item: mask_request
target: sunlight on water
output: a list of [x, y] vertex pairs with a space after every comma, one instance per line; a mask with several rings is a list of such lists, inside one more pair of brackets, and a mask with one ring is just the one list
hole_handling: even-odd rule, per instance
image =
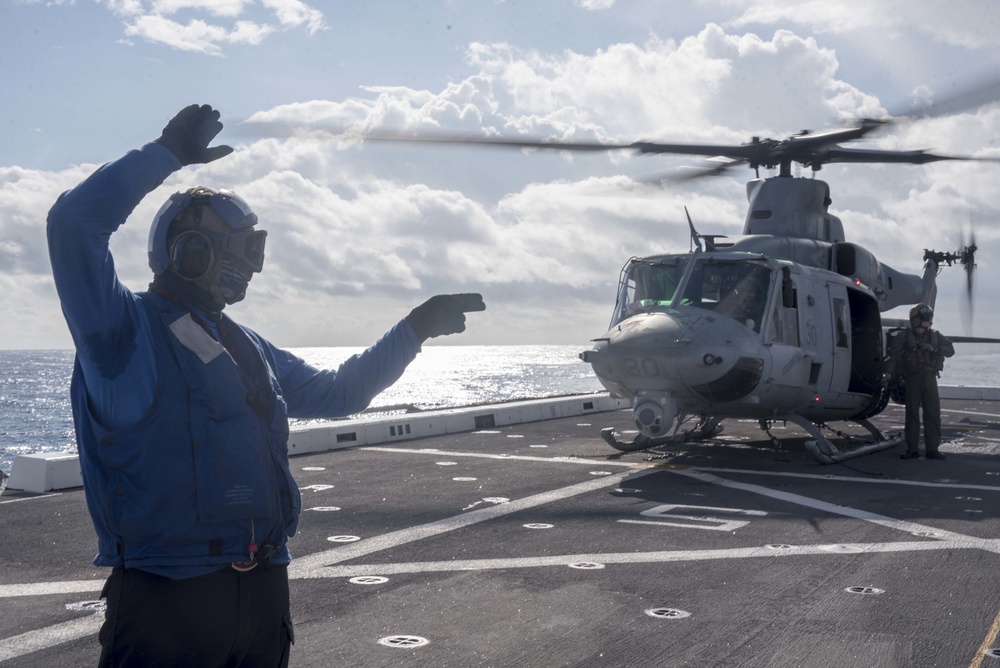
[[[576, 355], [586, 346], [426, 346], [397, 383], [375, 398], [371, 405], [372, 409], [409, 405], [424, 409], [462, 406], [519, 399], [598, 391], [603, 389], [590, 370]], [[69, 385], [74, 353], [67, 351], [0, 351], [0, 469], [9, 472], [16, 455], [45, 451], [76, 449], [69, 398]], [[361, 348], [298, 348], [291, 351], [319, 368], [335, 368], [352, 354], [361, 352]]]
[[[372, 400], [372, 407], [408, 404], [424, 409], [461, 406], [527, 398], [596, 391], [603, 389], [592, 373], [591, 368], [576, 357], [583, 346], [427, 346], [396, 383]], [[361, 350], [342, 348], [303, 348], [293, 350], [308, 362], [321, 367], [335, 367], [350, 355]]]

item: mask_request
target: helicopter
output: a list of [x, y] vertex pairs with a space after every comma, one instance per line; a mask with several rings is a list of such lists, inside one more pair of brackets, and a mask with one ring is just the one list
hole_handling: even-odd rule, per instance
[[[894, 392], [881, 380], [887, 344], [886, 331], [901, 323], [882, 319], [881, 312], [916, 303], [935, 304], [937, 271], [944, 265], [960, 264], [965, 267], [970, 300], [976, 248], [974, 238], [956, 252], [925, 251], [922, 275], [903, 273], [881, 262], [870, 251], [846, 240], [842, 221], [830, 212], [830, 185], [818, 179], [791, 176], [793, 162], [817, 172], [823, 165], [836, 162], [901, 162], [916, 164], [960, 158], [921, 151], [893, 151], [843, 148], [839, 144], [858, 139], [884, 124], [866, 119], [854, 127], [814, 134], [803, 133], [781, 140], [755, 138], [740, 146], [641, 145], [639, 151], [699, 153], [722, 156], [725, 168], [745, 162], [758, 173], [747, 185], [748, 211], [740, 238], [698, 234], [688, 213], [693, 252], [633, 258], [623, 267], [615, 309], [608, 331], [581, 355], [611, 394], [631, 399], [638, 438], [624, 443], [608, 428], [601, 433], [607, 442], [622, 452], [716, 435], [725, 418], [757, 419], [765, 431], [776, 421], [797, 424], [813, 438], [805, 446], [822, 463], [838, 462], [897, 445], [901, 438], [885, 436], [869, 419], [883, 411]], [[842, 452], [821, 430], [829, 421], [853, 421], [871, 434], [865, 446]], [[777, 176], [759, 179], [759, 167], [778, 168]], [[684, 432], [679, 429], [692, 416], [695, 424]]]
[[[690, 251], [630, 258], [622, 269], [609, 328], [579, 355], [613, 397], [629, 399], [638, 436], [624, 441], [610, 427], [600, 432], [606, 442], [621, 453], [718, 435], [725, 419], [756, 420], [766, 432], [776, 423], [795, 423], [811, 436], [805, 447], [822, 463], [839, 462], [900, 444], [903, 435], [887, 436], [870, 421], [894, 399], [902, 404], [902, 392], [881, 382], [888, 334], [905, 323], [881, 317], [894, 308], [922, 303], [934, 306], [937, 290], [935, 279], [942, 266], [961, 265], [965, 270], [970, 311], [976, 244], [973, 236], [956, 251], [925, 250], [921, 274], [901, 272], [882, 262], [869, 250], [846, 239], [842, 221], [828, 210], [832, 202], [829, 184], [814, 177], [823, 166], [835, 163], [898, 163], [919, 165], [946, 160], [998, 161], [993, 158], [942, 155], [923, 150], [907, 151], [844, 147], [898, 121], [890, 119], [861, 119], [848, 127], [818, 132], [803, 131], [783, 139], [754, 137], [740, 145], [692, 144], [648, 142], [610, 143], [369, 131], [352, 135], [365, 141], [420, 142], [571, 151], [629, 150], [643, 154], [681, 154], [713, 158], [712, 165], [685, 176], [683, 180], [719, 174], [734, 167], [749, 166], [756, 174], [746, 185], [748, 208], [741, 236], [699, 234], [686, 208], [691, 245]], [[869, 433], [864, 446], [841, 450], [822, 431], [828, 422], [852, 421]], [[920, 115], [950, 114], [980, 99], [984, 92], [995, 99], [1000, 91], [1000, 83], [953, 97]], [[811, 177], [794, 176], [793, 164], [811, 170]], [[760, 168], [778, 171], [774, 176], [760, 178]], [[968, 337], [950, 337], [955, 341], [987, 341]]]

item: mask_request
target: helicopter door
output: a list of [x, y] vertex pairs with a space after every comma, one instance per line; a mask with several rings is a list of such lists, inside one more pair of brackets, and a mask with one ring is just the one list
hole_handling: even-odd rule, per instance
[[844, 392], [848, 390], [851, 374], [851, 355], [850, 342], [851, 320], [846, 287], [838, 284], [828, 284], [831, 301], [831, 338], [833, 357], [832, 377], [830, 383], [830, 390], [836, 392]]
[[799, 342], [798, 293], [789, 268], [783, 267], [777, 280], [777, 299], [773, 300], [772, 310], [767, 318], [767, 326], [765, 330], [765, 343], [781, 343], [798, 348]]

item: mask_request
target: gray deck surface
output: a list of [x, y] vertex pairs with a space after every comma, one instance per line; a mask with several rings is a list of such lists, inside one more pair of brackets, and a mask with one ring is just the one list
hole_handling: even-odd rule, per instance
[[[292, 466], [305, 498], [300, 533], [293, 539], [292, 606], [296, 634], [292, 666], [542, 666], [901, 666], [1000, 666], [989, 651], [1000, 646], [1000, 403], [945, 400], [944, 461], [900, 460], [901, 446], [838, 465], [821, 465], [803, 450], [804, 432], [793, 426], [772, 430], [782, 441], [777, 449], [754, 422], [727, 421], [723, 434], [708, 442], [671, 448], [659, 459], [648, 452], [619, 456], [598, 437], [601, 426], [628, 429], [630, 411], [604, 413], [292, 458]], [[45, 495], [6, 492], [0, 498], [0, 666], [93, 666], [99, 654], [96, 633], [103, 612], [94, 603], [107, 572], [90, 565], [96, 543], [81, 489]], [[902, 408], [893, 404], [876, 421], [886, 430], [901, 430]]]

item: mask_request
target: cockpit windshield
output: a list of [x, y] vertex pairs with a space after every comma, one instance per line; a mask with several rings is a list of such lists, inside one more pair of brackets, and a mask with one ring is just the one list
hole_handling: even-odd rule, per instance
[[772, 282], [772, 270], [759, 259], [715, 258], [695, 255], [645, 260], [635, 260], [626, 268], [613, 325], [637, 313], [672, 307], [692, 306], [712, 311], [739, 321], [759, 332]]
[[689, 256], [679, 256], [657, 261], [647, 260], [633, 260], [626, 269], [624, 274], [616, 312], [611, 325], [613, 325], [637, 313], [665, 307], [671, 303], [679, 286], [689, 259]]
[[755, 331], [759, 331], [771, 286], [772, 272], [763, 262], [754, 260], [720, 261], [700, 259], [684, 288], [684, 303], [710, 310], [742, 322]]

